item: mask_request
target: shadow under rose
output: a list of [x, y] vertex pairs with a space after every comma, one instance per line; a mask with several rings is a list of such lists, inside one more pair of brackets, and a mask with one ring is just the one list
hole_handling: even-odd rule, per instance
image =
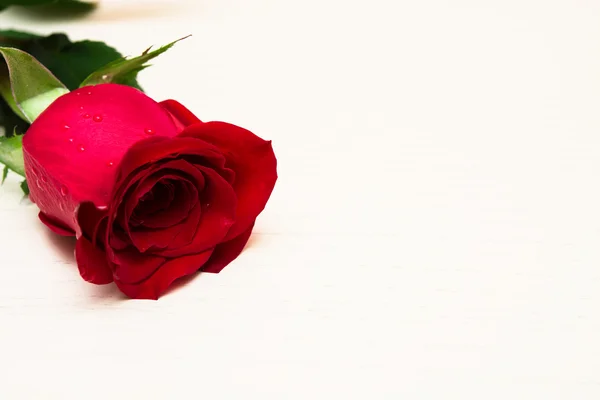
[[174, 281], [171, 285], [159, 298], [159, 300], [164, 297], [170, 297], [175, 293], [186, 287], [190, 288], [189, 287], [191, 282], [200, 279], [200, 276], [204, 274], [200, 272], [196, 272], [196, 273], [180, 278]]
[[76, 241], [75, 237], [70, 237], [58, 235], [46, 229], [47, 239], [56, 250], [59, 257], [64, 265], [68, 266], [76, 276], [77, 279], [81, 279], [86, 288], [86, 295], [89, 301], [93, 303], [112, 303], [126, 300], [130, 300], [117, 287], [114, 283], [103, 285], [97, 285], [84, 281], [80, 278], [75, 257], [75, 247]]
[[122, 293], [114, 283], [103, 285], [97, 285], [88, 283], [89, 302], [108, 303], [106, 302], [113, 303], [126, 301], [131, 299]]
[[262, 238], [260, 233], [252, 233], [247, 243], [241, 253], [240, 256], [248, 249], [254, 246], [255, 246], [261, 242]]
[[[160, 298], [170, 296], [179, 291], [187, 286], [193, 281], [200, 279], [201, 276], [208, 275], [218, 275], [218, 273], [216, 274], [208, 272], [203, 272], [199, 271], [195, 273], [178, 279], [174, 281], [171, 285], [161, 296]], [[243, 257], [246, 250], [255, 245], [260, 241], [259, 234], [252, 234], [249, 239], [242, 251], [232, 262], [235, 262], [238, 258]], [[228, 268], [227, 265], [224, 270]]]
[[48, 229], [46, 229], [46, 235], [49, 241], [57, 251], [62, 260], [66, 263], [71, 264], [75, 264], [75, 253], [74, 255], [76, 241], [75, 237], [62, 236], [54, 233]]

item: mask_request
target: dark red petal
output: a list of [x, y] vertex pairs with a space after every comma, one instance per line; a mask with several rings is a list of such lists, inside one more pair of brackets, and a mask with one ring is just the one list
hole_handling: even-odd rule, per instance
[[183, 254], [196, 253], [212, 248], [218, 244], [221, 243], [235, 221], [235, 213], [237, 201], [232, 187], [225, 179], [212, 169], [205, 167], [197, 166], [204, 174], [206, 178], [206, 185], [205, 189], [201, 195], [202, 214], [195, 234], [192, 243], [186, 246], [179, 247], [180, 243], [178, 241], [176, 246], [171, 245], [170, 248], [160, 252], [160, 254], [166, 257], [177, 257]]
[[198, 138], [217, 147], [225, 156], [227, 160], [227, 166], [235, 171], [235, 181], [233, 185], [238, 201], [236, 216], [236, 223], [227, 235], [226, 240], [236, 237], [247, 230], [264, 208], [271, 194], [277, 179], [277, 173], [276, 169], [277, 163], [270, 141], [265, 141], [246, 129], [230, 124], [222, 122], [208, 122], [200, 124], [191, 125], [182, 132], [178, 137], [193, 137]]
[[78, 207], [76, 215], [78, 225], [81, 230], [81, 233], [89, 239], [93, 241], [98, 239], [102, 242], [104, 238], [97, 238], [97, 232], [101, 222], [107, 218], [107, 209], [100, 210], [92, 202], [84, 202]]
[[166, 175], [160, 178], [162, 183], [169, 183], [173, 185], [175, 194], [173, 202], [169, 208], [158, 213], [150, 215], [145, 215], [137, 212], [143, 199], [138, 199], [138, 203], [133, 213], [130, 217], [129, 224], [131, 227], [138, 226], [152, 229], [170, 227], [180, 222], [187, 217], [191, 209], [197, 201], [198, 197], [198, 193], [196, 186], [176, 175]]
[[132, 298], [139, 299], [158, 299], [161, 294], [165, 292], [174, 281], [183, 277], [197, 272], [210, 257], [212, 249], [203, 253], [172, 259], [166, 262], [151, 276], [147, 279], [141, 282], [133, 284], [125, 283], [119, 280], [115, 280], [116, 284], [123, 293]]
[[211, 257], [204, 266], [201, 271], [204, 272], [215, 273], [219, 272], [239, 256], [249, 239], [254, 226], [254, 222], [247, 230], [235, 238], [220, 244], [216, 247]]
[[[123, 250], [132, 245], [126, 232], [125, 232], [119, 228], [115, 229], [114, 226], [111, 231], [110, 236], [108, 239], [109, 247], [114, 250]], [[108, 252], [111, 254], [113, 252]]]
[[[158, 170], [148, 177], [142, 180], [127, 202], [134, 202], [134, 207], [139, 207], [138, 203], [146, 193], [151, 192], [160, 181], [166, 181], [170, 179], [174, 185], [176, 181], [188, 182], [188, 185], [192, 186], [187, 188], [188, 192], [196, 194], [203, 190], [205, 183], [205, 179], [202, 173], [190, 163], [184, 160], [179, 159], [163, 163]], [[161, 213], [156, 212], [151, 216], [146, 215], [143, 225], [150, 228], [162, 228], [171, 226], [176, 222], [168, 222], [175, 219], [169, 215], [176, 215], [183, 214], [183, 216], [187, 215], [191, 207], [184, 207], [185, 200], [181, 195], [181, 189], [177, 196], [175, 196], [170, 207]], [[197, 195], [192, 197], [197, 199]], [[148, 203], [152, 203], [151, 199]]]
[[106, 257], [106, 253], [95, 246], [87, 239], [83, 235], [77, 240], [75, 254], [78, 267], [81, 277], [85, 280], [92, 283], [101, 285], [111, 283], [113, 280], [113, 276], [108, 264]]
[[165, 263], [166, 259], [162, 257], [151, 255], [142, 254], [135, 250], [131, 249], [117, 252], [114, 252], [113, 259], [114, 277], [120, 281], [130, 283], [134, 283], [142, 281], [146, 279], [154, 273], [159, 267]]
[[55, 233], [60, 235], [67, 236], [75, 236], [75, 231], [52, 218], [48, 216], [42, 212], [39, 212], [38, 216], [41, 221], [51, 230]]
[[161, 184], [156, 186], [152, 189], [152, 193], [150, 201], [145, 201], [140, 203], [137, 210], [141, 215], [148, 216], [152, 215], [160, 211], [168, 209], [170, 205], [174, 199], [174, 193], [173, 186], [169, 184]]
[[[135, 243], [137, 249], [142, 252], [150, 250], [157, 255], [162, 255], [162, 249], [168, 248], [181, 248], [191, 243], [198, 226], [201, 214], [201, 206], [197, 203], [192, 209], [186, 219], [178, 224], [167, 228], [150, 230], [146, 229], [131, 232], [132, 241]], [[183, 252], [178, 255], [183, 255]]]
[[118, 180], [117, 186], [125, 190], [131, 185], [133, 173], [140, 168], [148, 165], [152, 166], [159, 161], [165, 161], [183, 155], [202, 157], [211, 165], [218, 167], [225, 164], [225, 159], [216, 147], [203, 141], [190, 137], [175, 138], [153, 137], [136, 143], [129, 150], [123, 159], [119, 167]]
[[187, 126], [196, 123], [201, 123], [201, 121], [190, 111], [184, 106], [178, 102], [174, 100], [167, 100], [159, 103], [172, 117], [177, 127], [181, 130]]
[[196, 189], [189, 182], [181, 181], [175, 184], [176, 188], [176, 194], [174, 202], [169, 209], [152, 216], [147, 220], [142, 216], [138, 216], [134, 213], [129, 222], [127, 230], [131, 242], [140, 252], [144, 252], [153, 247], [166, 247], [177, 234], [180, 229], [170, 230], [167, 228], [180, 228], [182, 223], [188, 218], [193, 208], [197, 206], [198, 202], [198, 194]]

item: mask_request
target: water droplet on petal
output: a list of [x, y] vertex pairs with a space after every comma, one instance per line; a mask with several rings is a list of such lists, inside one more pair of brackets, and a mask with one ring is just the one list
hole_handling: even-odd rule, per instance
[[82, 106], [80, 106], [80, 110], [83, 110], [85, 108]]
[[65, 211], [65, 206], [61, 203], [60, 202], [59, 207], [61, 211]]
[[79, 152], [81, 152], [85, 151], [85, 147], [84, 146], [80, 146], [78, 149]]
[[83, 118], [90, 118], [90, 114], [87, 113], [83, 115]]
[[154, 135], [155, 133], [153, 129], [147, 128], [144, 132], [148, 135]]
[[110, 167], [111, 167], [115, 164], [111, 161], [109, 161], [108, 163], [107, 161], [107, 166]]
[[41, 182], [38, 178], [38, 180], [36, 180], [36, 186], [41, 189], [42, 187]]
[[69, 138], [68, 141], [72, 143], [74, 140], [73, 138]]
[[87, 95], [91, 95], [92, 93], [93, 92], [89, 91], [88, 90]]
[[103, 118], [101, 115], [95, 115], [93, 118], [94, 121], [97, 122], [101, 122]]
[[70, 126], [68, 125], [64, 125], [64, 129], [68, 130], [69, 128], [70, 130]]
[[68, 192], [67, 188], [65, 186], [61, 186], [60, 191], [62, 196], [67, 196]]
[[45, 183], [47, 182], [47, 177], [45, 175], [41, 175], [41, 181]]

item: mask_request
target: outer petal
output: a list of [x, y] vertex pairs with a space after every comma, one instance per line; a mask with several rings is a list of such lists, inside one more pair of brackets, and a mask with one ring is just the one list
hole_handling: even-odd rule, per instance
[[[29, 128], [23, 142], [28, 179], [40, 176], [39, 185], [29, 185], [41, 209], [49, 216], [58, 217], [59, 211], [50, 208], [52, 203], [58, 208], [57, 200], [67, 196], [75, 206], [82, 201], [91, 201], [98, 206], [108, 206], [118, 164], [128, 149], [135, 143], [148, 137], [148, 132], [155, 136], [174, 137], [179, 131], [169, 113], [156, 102], [138, 90], [123, 85], [106, 84], [78, 89], [59, 98], [48, 107]], [[73, 221], [62, 221], [70, 225]]]
[[75, 252], [76, 259], [79, 271], [83, 279], [94, 284], [107, 284], [113, 281], [113, 276], [106, 259], [106, 254], [93, 245], [89, 240], [82, 236], [77, 240]]
[[194, 255], [176, 258], [168, 261], [159, 268], [154, 274], [144, 281], [134, 284], [128, 284], [115, 279], [115, 282], [121, 291], [129, 297], [139, 299], [151, 299], [156, 300], [161, 294], [165, 292], [168, 288], [175, 280], [193, 273], [197, 272], [210, 257], [212, 250], [202, 253]]
[[48, 216], [42, 212], [39, 212], [38, 216], [41, 221], [51, 230], [55, 233], [60, 235], [67, 236], [75, 236], [75, 231], [69, 227], [64, 225], [60, 222]]
[[219, 272], [240, 255], [250, 237], [254, 224], [254, 222], [247, 230], [228, 242], [222, 243], [216, 247], [211, 257], [204, 266], [201, 271], [204, 272], [215, 273]]
[[189, 125], [196, 123], [201, 123], [200, 119], [199, 119], [190, 111], [184, 106], [178, 102], [170, 99], [159, 103], [163, 108], [169, 112], [178, 128], [178, 129], [182, 130]]
[[231, 239], [246, 231], [254, 222], [256, 218], [264, 208], [271, 194], [277, 179], [277, 173], [276, 169], [277, 163], [270, 141], [265, 141], [246, 129], [230, 124], [222, 122], [208, 122], [201, 124], [195, 124], [190, 126], [180, 134], [180, 137], [194, 137], [211, 144], [218, 148], [227, 158], [226, 166], [234, 170], [236, 174], [233, 186], [238, 199], [236, 215], [236, 223], [231, 229], [225, 240]]

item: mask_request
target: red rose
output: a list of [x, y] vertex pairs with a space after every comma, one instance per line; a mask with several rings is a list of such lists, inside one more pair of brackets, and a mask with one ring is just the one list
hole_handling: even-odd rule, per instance
[[223, 122], [202, 122], [183, 106], [173, 100], [157, 103], [136, 89], [114, 83], [82, 88], [60, 97], [39, 116], [26, 133], [23, 144], [26, 172], [32, 200], [40, 207], [40, 219], [57, 234], [77, 236], [76, 259], [82, 277], [91, 283], [104, 284], [113, 282], [129, 297], [156, 299], [177, 279], [199, 271], [218, 272], [239, 255], [249, 238], [256, 218], [266, 205], [277, 179], [276, 159], [269, 141], [265, 141], [245, 129]]

